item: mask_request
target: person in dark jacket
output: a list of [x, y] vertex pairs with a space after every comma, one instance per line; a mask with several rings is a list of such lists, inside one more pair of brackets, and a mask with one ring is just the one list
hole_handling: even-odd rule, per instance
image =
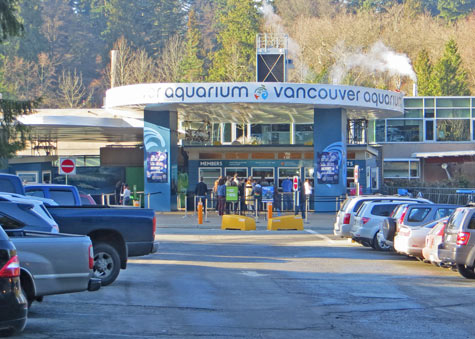
[[207, 185], [204, 182], [202, 177], [200, 177], [200, 181], [197, 184], [195, 188], [196, 205], [200, 200], [203, 204], [203, 211], [207, 210], [206, 209], [206, 202], [208, 191]]

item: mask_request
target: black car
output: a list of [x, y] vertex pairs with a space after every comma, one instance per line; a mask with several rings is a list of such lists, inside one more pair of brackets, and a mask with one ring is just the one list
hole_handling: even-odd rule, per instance
[[0, 335], [11, 334], [22, 331], [26, 324], [27, 319], [28, 303], [22, 292], [20, 282], [20, 265], [15, 247], [8, 237], [0, 225], [0, 315]]

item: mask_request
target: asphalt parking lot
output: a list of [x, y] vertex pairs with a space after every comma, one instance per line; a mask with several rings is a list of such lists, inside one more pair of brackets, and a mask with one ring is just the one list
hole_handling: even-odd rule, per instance
[[259, 219], [256, 231], [227, 231], [219, 229], [219, 218], [213, 214], [200, 226], [193, 214], [158, 214], [159, 225], [156, 237], [161, 241], [158, 253], [130, 260], [127, 270], [123, 270], [116, 282], [95, 292], [86, 292], [45, 297], [43, 302], [33, 304], [23, 338], [259, 338], [422, 338], [467, 338], [474, 337], [473, 313], [475, 301], [474, 282], [464, 279], [454, 272], [391, 253], [377, 252], [335, 237], [331, 233], [334, 215], [310, 215], [304, 231], [265, 231], [265, 220]]

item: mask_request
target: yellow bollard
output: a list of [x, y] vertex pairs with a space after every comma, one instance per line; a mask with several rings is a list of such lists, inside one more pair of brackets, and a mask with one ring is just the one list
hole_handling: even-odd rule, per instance
[[199, 225], [203, 224], [203, 204], [201, 200], [200, 200], [198, 204], [198, 223]]
[[267, 220], [273, 219], [272, 218], [272, 206], [273, 208], [272, 202], [268, 202], [267, 205]]

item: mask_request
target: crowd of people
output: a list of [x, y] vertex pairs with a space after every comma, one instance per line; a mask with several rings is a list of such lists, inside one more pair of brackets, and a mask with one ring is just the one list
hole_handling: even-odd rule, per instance
[[[214, 200], [211, 202], [220, 216], [231, 213], [238, 214], [252, 213], [263, 210], [263, 186], [268, 186], [268, 183], [251, 177], [245, 178], [239, 178], [237, 173], [233, 176], [221, 176], [215, 181], [212, 189]], [[279, 192], [278, 186], [274, 186], [272, 199], [273, 211], [280, 212], [281, 205], [285, 211], [293, 210], [295, 205], [296, 214], [300, 210], [305, 218], [305, 202], [309, 199], [313, 189], [309, 180], [305, 181], [304, 185], [300, 185], [297, 196], [300, 197], [294, 205], [293, 185], [291, 178], [285, 178], [282, 183], [282, 192]], [[201, 201], [206, 208], [206, 201], [212, 197], [207, 186], [201, 177], [195, 188], [195, 193], [196, 201]], [[229, 186], [234, 186], [238, 188], [234, 190], [225, 189]], [[269, 201], [269, 197], [266, 197], [266, 201]], [[228, 196], [232, 193], [232, 197]], [[284, 202], [281, 204], [282, 198]]]

